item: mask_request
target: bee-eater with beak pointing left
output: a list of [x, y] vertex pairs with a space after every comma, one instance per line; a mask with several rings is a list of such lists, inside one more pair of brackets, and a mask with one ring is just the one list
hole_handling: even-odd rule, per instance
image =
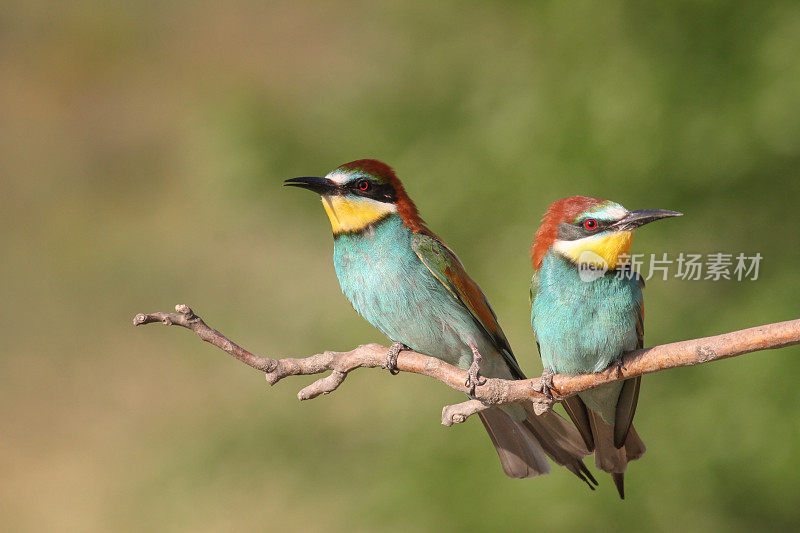
[[[682, 215], [678, 212], [663, 210], [647, 210], [629, 211], [614, 202], [588, 197], [577, 196], [561, 199], [549, 207], [536, 234], [531, 252], [534, 269], [531, 292], [532, 304], [532, 324], [545, 371], [542, 377], [546, 394], [552, 386], [552, 373], [576, 374], [601, 371], [613, 364], [620, 364], [620, 357], [624, 352], [643, 347], [643, 306], [641, 277], [629, 268], [623, 258], [629, 254], [634, 229], [655, 220]], [[612, 474], [620, 496], [624, 500], [624, 474], [628, 462], [640, 458], [646, 449], [632, 425], [638, 399], [641, 377], [598, 387], [566, 399], [562, 403], [583, 437], [588, 450], [594, 451], [597, 467]]]
[[[334, 233], [334, 265], [343, 292], [360, 314], [393, 342], [385, 367], [396, 373], [397, 354], [405, 347], [443, 360], [468, 372], [467, 387], [474, 391], [482, 376], [510, 379], [525, 379], [495, 315], [477, 284], [469, 277], [457, 256], [427, 228], [392, 169], [380, 161], [365, 159], [344, 164], [323, 177], [305, 177], [286, 180], [285, 184], [312, 190], [320, 194]], [[591, 482], [596, 483], [581, 459], [588, 453], [580, 434], [567, 420], [552, 412], [537, 417], [530, 407], [518, 404], [488, 409], [479, 415], [495, 446], [505, 473], [512, 478], [526, 478], [549, 472], [550, 468], [545, 455], [567, 468], [592, 487]]]

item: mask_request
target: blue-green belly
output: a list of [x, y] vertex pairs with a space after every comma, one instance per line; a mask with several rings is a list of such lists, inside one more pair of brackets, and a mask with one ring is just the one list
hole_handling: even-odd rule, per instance
[[473, 358], [469, 343], [473, 342], [483, 355], [482, 374], [491, 377], [511, 377], [508, 368], [487, 336], [464, 306], [456, 300], [420, 260], [411, 246], [412, 234], [397, 216], [392, 216], [358, 235], [343, 234], [336, 238], [334, 248], [334, 266], [344, 294], [362, 316], [394, 342], [401, 342], [415, 351], [439, 358], [463, 369], [468, 368]]
[[[573, 374], [602, 371], [618, 359], [621, 354], [638, 346], [636, 319], [642, 296], [638, 279], [620, 278], [613, 271], [594, 281], [581, 281], [575, 266], [551, 251], [546, 255], [538, 276], [538, 287], [532, 309], [532, 323], [540, 348], [543, 365], [557, 373]], [[580, 394], [586, 405], [608, 421], [613, 419], [621, 382]]]

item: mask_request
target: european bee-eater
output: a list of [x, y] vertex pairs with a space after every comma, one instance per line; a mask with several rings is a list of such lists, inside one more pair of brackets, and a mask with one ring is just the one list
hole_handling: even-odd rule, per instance
[[[531, 251], [534, 270], [531, 289], [532, 309], [531, 320], [545, 371], [543, 377], [544, 393], [552, 386], [552, 373], [575, 374], [601, 371], [613, 364], [620, 364], [622, 353], [643, 347], [643, 280], [624, 259], [630, 252], [633, 230], [649, 222], [668, 217], [681, 216], [678, 212], [663, 210], [645, 210], [629, 211], [612, 201], [580, 196], [560, 199], [549, 207], [536, 234]], [[624, 500], [624, 474], [627, 464], [643, 455], [645, 447], [632, 425], [638, 399], [641, 377], [599, 387], [563, 400], [565, 409], [582, 435], [588, 450], [595, 451], [596, 466], [612, 475], [620, 495]]]
[[[376, 160], [365, 159], [344, 164], [323, 177], [303, 177], [286, 180], [285, 184], [312, 190], [321, 195], [334, 234], [334, 265], [343, 292], [358, 312], [393, 342], [385, 367], [396, 372], [397, 354], [405, 347], [442, 360], [468, 371], [467, 388], [480, 386], [480, 375], [509, 379], [525, 379], [495, 315], [477, 284], [469, 277], [456, 255], [427, 227], [390, 166]], [[525, 478], [547, 473], [550, 469], [545, 454], [574, 473], [591, 487], [596, 482], [581, 459], [588, 454], [580, 434], [567, 420], [552, 412], [539, 416], [534, 415], [530, 406], [512, 405], [482, 411], [480, 417], [495, 446], [505, 473], [512, 478]]]

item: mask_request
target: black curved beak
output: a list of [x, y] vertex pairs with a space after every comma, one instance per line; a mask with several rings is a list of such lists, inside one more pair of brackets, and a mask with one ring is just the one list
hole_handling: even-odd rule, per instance
[[624, 217], [610, 226], [610, 229], [617, 231], [630, 231], [643, 225], [660, 219], [672, 217], [682, 216], [682, 213], [674, 211], [657, 209], [644, 209], [631, 211]]
[[338, 190], [338, 185], [334, 182], [326, 178], [318, 177], [298, 177], [285, 180], [283, 185], [304, 188], [316, 192], [321, 195], [331, 194]]

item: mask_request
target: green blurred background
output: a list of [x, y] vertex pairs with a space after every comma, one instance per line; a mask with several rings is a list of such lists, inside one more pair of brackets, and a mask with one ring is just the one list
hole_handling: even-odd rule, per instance
[[631, 208], [670, 208], [687, 216], [648, 227], [637, 235], [634, 252], [762, 253], [758, 282], [650, 281], [646, 293], [648, 346], [798, 317], [800, 113], [800, 8], [796, 2], [254, 2], [0, 2], [0, 274], [4, 304], [0, 308], [0, 524], [13, 531], [428, 531], [512, 529], [723, 530], [795, 529], [800, 526], [799, 403], [800, 348], [763, 352], [694, 368], [647, 376], [636, 421], [649, 453], [627, 471], [628, 501], [620, 503], [607, 476], [594, 494], [564, 470], [527, 482], [506, 479], [478, 421], [447, 429], [439, 424], [440, 408], [462, 396], [425, 377], [360, 370], [332, 396], [300, 404], [294, 396], [311, 378], [290, 379], [269, 390], [262, 376], [185, 332], [156, 325], [133, 329], [132, 315], [189, 303], [214, 326], [259, 354], [302, 355], [386, 339], [358, 317], [341, 294], [331, 264], [330, 227], [318, 201], [310, 194], [281, 188], [284, 177], [323, 174], [345, 161], [374, 156], [394, 166], [431, 227], [454, 248], [493, 304], [524, 368], [533, 375], [541, 371], [528, 321], [529, 245], [545, 206], [561, 196], [583, 194], [612, 198]]

